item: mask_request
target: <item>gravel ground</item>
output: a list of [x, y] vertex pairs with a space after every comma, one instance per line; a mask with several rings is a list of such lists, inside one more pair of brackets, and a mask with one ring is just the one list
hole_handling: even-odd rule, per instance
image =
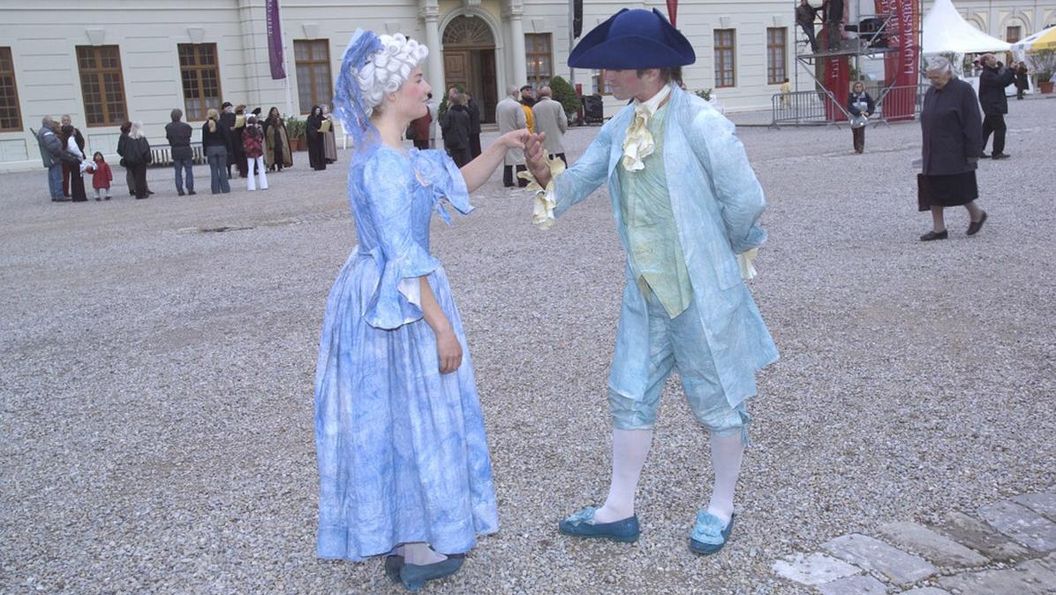
[[[1053, 265], [1056, 100], [1011, 101], [1008, 161], [980, 163], [981, 203], [991, 216], [980, 235], [966, 239], [964, 209], [949, 211], [950, 240], [921, 245], [930, 218], [916, 212], [913, 161], [919, 154], [920, 134], [914, 123], [868, 129], [866, 154], [853, 155], [848, 129], [743, 129], [741, 135], [772, 204], [763, 221], [771, 234], [751, 286], [783, 356], [760, 376], [761, 396], [752, 403], [754, 446], [747, 457], [738, 497], [739, 521], [731, 544], [717, 557], [695, 558], [685, 547], [690, 521], [710, 488], [707, 442], [672, 380], [639, 493], [643, 536], [636, 546], [574, 541], [556, 533], [558, 518], [605, 495], [609, 461], [605, 387], [624, 267], [604, 190], [572, 211], [547, 233], [531, 227], [527, 196], [501, 188], [501, 171], [473, 198], [479, 210], [450, 227], [434, 224], [433, 247], [447, 266], [468, 330], [492, 447], [502, 530], [482, 540], [459, 575], [428, 588], [435, 593], [697, 592], [716, 593], [795, 593], [769, 571], [774, 559], [851, 531], [871, 531], [888, 520], [924, 520], [1054, 484], [1056, 272]], [[0, 592], [391, 592], [378, 563], [321, 562], [314, 557], [316, 502], [312, 391], [317, 339], [327, 291], [355, 241], [344, 195], [345, 165], [311, 173], [301, 152], [295, 169], [271, 176], [271, 191], [208, 195], [208, 169], [197, 166], [199, 196], [175, 198], [168, 169], [150, 171], [153, 199], [77, 204], [47, 202], [45, 172], [3, 175], [4, 217], [0, 224], [1, 391]], [[578, 155], [598, 130], [590, 127], [569, 133], [570, 156]], [[200, 231], [223, 226], [245, 227], [220, 234]]]

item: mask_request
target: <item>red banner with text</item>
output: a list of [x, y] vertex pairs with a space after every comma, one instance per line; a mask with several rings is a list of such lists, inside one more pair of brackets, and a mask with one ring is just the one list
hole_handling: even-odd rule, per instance
[[920, 49], [918, 35], [921, 17], [918, 0], [875, 0], [875, 6], [878, 17], [883, 19], [892, 16], [885, 30], [888, 48], [895, 50], [885, 55], [885, 86], [894, 86], [885, 97], [883, 104], [883, 115], [888, 120], [901, 120], [912, 119], [915, 113], [917, 85], [919, 84], [919, 67]]

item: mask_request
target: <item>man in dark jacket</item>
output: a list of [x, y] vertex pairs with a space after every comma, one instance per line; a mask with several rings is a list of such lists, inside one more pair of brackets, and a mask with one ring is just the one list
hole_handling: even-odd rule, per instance
[[175, 174], [175, 182], [179, 197], [184, 195], [184, 176], [186, 180], [187, 194], [195, 195], [193, 172], [193, 153], [191, 147], [192, 127], [188, 124], [181, 121], [183, 113], [179, 108], [171, 110], [171, 122], [165, 127], [167, 140], [170, 146], [170, 152]]
[[62, 188], [63, 162], [60, 156], [64, 149], [63, 143], [55, 133], [56, 124], [50, 116], [43, 116], [42, 121], [42, 126], [36, 134], [44, 167], [48, 169], [48, 178], [49, 192], [52, 201], [59, 202], [71, 200], [65, 197]]
[[226, 148], [228, 157], [226, 166], [228, 180], [231, 176], [231, 164], [237, 164], [235, 152], [235, 145], [241, 142], [235, 142], [234, 138], [236, 119], [235, 111], [233, 104], [229, 102], [223, 102], [221, 108], [221, 112], [219, 116], [219, 124], [227, 129], [228, 144]]
[[830, 51], [835, 51], [839, 49], [840, 40], [842, 39], [842, 26], [844, 14], [844, 0], [827, 0], [823, 6], [825, 20], [828, 32], [828, 44], [827, 49]]
[[812, 7], [808, 0], [801, 0], [800, 5], [796, 7], [795, 14], [796, 22], [802, 29], [811, 47], [812, 53], [817, 53], [818, 49], [815, 33], [815, 22], [817, 13], [819, 9]]
[[460, 168], [471, 160], [469, 143], [470, 117], [463, 103], [464, 97], [453, 87], [449, 92], [448, 97], [449, 108], [440, 119], [440, 124], [445, 148], [456, 164]]
[[980, 75], [979, 86], [979, 98], [984, 116], [983, 123], [983, 145], [984, 151], [991, 134], [994, 133], [993, 151], [990, 157], [995, 160], [1009, 158], [1004, 152], [1007, 128], [1003, 117], [1008, 111], [1008, 105], [1005, 93], [1005, 87], [1013, 82], [1015, 76], [1014, 72], [999, 62], [993, 54], [986, 54], [981, 59], [983, 69]]

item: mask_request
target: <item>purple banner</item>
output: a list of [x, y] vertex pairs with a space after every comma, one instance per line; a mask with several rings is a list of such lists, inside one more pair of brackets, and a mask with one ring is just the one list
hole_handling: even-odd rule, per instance
[[266, 0], [266, 21], [271, 78], [277, 80], [286, 78], [280, 15], [279, 10], [279, 0]]

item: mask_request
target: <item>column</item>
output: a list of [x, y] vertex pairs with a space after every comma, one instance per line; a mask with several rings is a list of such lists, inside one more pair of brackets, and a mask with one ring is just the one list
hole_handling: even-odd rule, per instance
[[425, 43], [430, 52], [427, 61], [427, 68], [426, 79], [433, 88], [433, 94], [439, 103], [445, 92], [445, 78], [443, 68], [443, 49], [439, 29], [439, 12], [436, 0], [423, 0], [420, 13], [425, 22]]
[[510, 24], [511, 38], [510, 49], [512, 56], [512, 79], [511, 83], [520, 86], [527, 83], [526, 53], [523, 25], [523, 6], [519, 0], [510, 0], [507, 15]]

